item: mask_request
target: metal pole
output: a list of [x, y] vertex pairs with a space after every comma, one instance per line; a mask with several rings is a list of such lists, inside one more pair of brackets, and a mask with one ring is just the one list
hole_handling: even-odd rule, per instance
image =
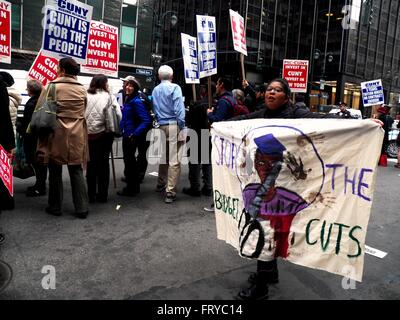
[[324, 56], [323, 69], [322, 76], [325, 77], [326, 63], [326, 59], [328, 43], [329, 31], [330, 18], [331, 10], [331, 0], [329, 0], [328, 18], [327, 23], [326, 37], [325, 42]]
[[[260, 56], [261, 40], [262, 30], [263, 14], [262, 14], [263, 12], [264, 0], [262, 0], [261, 3], [261, 9], [260, 18], [259, 33], [258, 46], [257, 57], [257, 61], [259, 61]], [[245, 79], [244, 77], [243, 79]]]

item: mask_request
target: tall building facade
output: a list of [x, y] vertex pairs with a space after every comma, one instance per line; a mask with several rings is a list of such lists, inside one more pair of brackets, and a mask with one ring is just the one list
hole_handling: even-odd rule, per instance
[[[309, 103], [316, 110], [319, 105], [329, 105], [344, 101], [352, 108], [363, 109], [359, 84], [364, 81], [382, 79], [386, 98], [385, 102], [395, 107], [399, 104], [400, 83], [399, 76], [400, 25], [399, 23], [400, 9], [399, 0], [231, 0], [197, 1], [193, 0], [162, 0], [152, 2], [159, 15], [169, 11], [175, 12], [178, 17], [178, 24], [174, 29], [167, 26], [163, 29], [162, 48], [162, 62], [169, 64], [178, 70], [183, 70], [181, 55], [180, 33], [184, 32], [196, 36], [196, 15], [208, 14], [216, 17], [217, 26], [218, 74], [230, 76], [236, 83], [240, 83], [240, 57], [233, 49], [229, 18], [229, 9], [237, 11], [247, 20], [247, 43], [248, 55], [245, 60], [247, 80], [259, 83], [265, 82], [281, 75], [283, 59], [300, 59], [309, 61], [308, 93]], [[179, 81], [183, 84], [183, 71], [177, 75]]]

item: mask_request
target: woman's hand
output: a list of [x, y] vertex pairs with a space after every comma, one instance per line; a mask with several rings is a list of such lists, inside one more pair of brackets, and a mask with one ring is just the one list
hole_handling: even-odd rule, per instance
[[376, 123], [378, 123], [382, 128], [384, 124], [381, 120], [372, 118], [369, 120], [371, 120]]

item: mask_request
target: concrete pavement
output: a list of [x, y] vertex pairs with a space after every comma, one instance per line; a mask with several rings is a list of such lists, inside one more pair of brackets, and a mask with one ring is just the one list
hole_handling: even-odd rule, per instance
[[[8, 262], [13, 268], [14, 276], [8, 288], [0, 295], [0, 299], [159, 299], [165, 300], [232, 299], [241, 287], [247, 285], [246, 278], [255, 268], [255, 262], [240, 258], [232, 247], [216, 239], [215, 219], [213, 214], [205, 213], [202, 208], [212, 202], [210, 197], [192, 198], [179, 192], [177, 201], [171, 205], [165, 204], [161, 195], [155, 192], [156, 178], [147, 174], [139, 198], [118, 197], [111, 183], [109, 203], [91, 205], [88, 219], [80, 220], [74, 217], [68, 174], [64, 167], [64, 214], [60, 217], [49, 216], [44, 211], [48, 197], [26, 198], [24, 192], [27, 186], [33, 184], [34, 179], [23, 180], [15, 179], [16, 210], [3, 212], [0, 222], [7, 238], [5, 243], [0, 247], [0, 259]], [[393, 167], [394, 161], [385, 168], [379, 167], [373, 205], [366, 242], [370, 246], [389, 253], [383, 260], [366, 254], [363, 283], [356, 283], [356, 289], [342, 289], [342, 278], [332, 274], [299, 266], [279, 260], [280, 283], [271, 287], [269, 299], [400, 299], [400, 253], [398, 249], [400, 214], [399, 192], [400, 188], [400, 170]], [[55, 289], [43, 289], [42, 280], [54, 270], [56, 275]], [[119, 189], [124, 186], [120, 179], [123, 168], [122, 160], [116, 160], [117, 181]], [[187, 167], [184, 166], [179, 189], [187, 185]], [[148, 172], [158, 171], [156, 167], [150, 165]], [[122, 206], [116, 211], [116, 205]]]

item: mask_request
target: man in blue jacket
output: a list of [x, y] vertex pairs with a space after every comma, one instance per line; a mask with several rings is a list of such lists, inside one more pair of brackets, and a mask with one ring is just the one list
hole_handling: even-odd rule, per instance
[[180, 175], [183, 146], [185, 142], [184, 139], [179, 139], [179, 133], [185, 126], [185, 110], [181, 88], [176, 84], [172, 83], [173, 75], [173, 69], [165, 64], [159, 68], [158, 73], [161, 83], [153, 89], [153, 111], [160, 128], [165, 135], [166, 142], [165, 157], [160, 161], [157, 186], [157, 191], [166, 191], [165, 203], [171, 203], [176, 200], [177, 184]]

